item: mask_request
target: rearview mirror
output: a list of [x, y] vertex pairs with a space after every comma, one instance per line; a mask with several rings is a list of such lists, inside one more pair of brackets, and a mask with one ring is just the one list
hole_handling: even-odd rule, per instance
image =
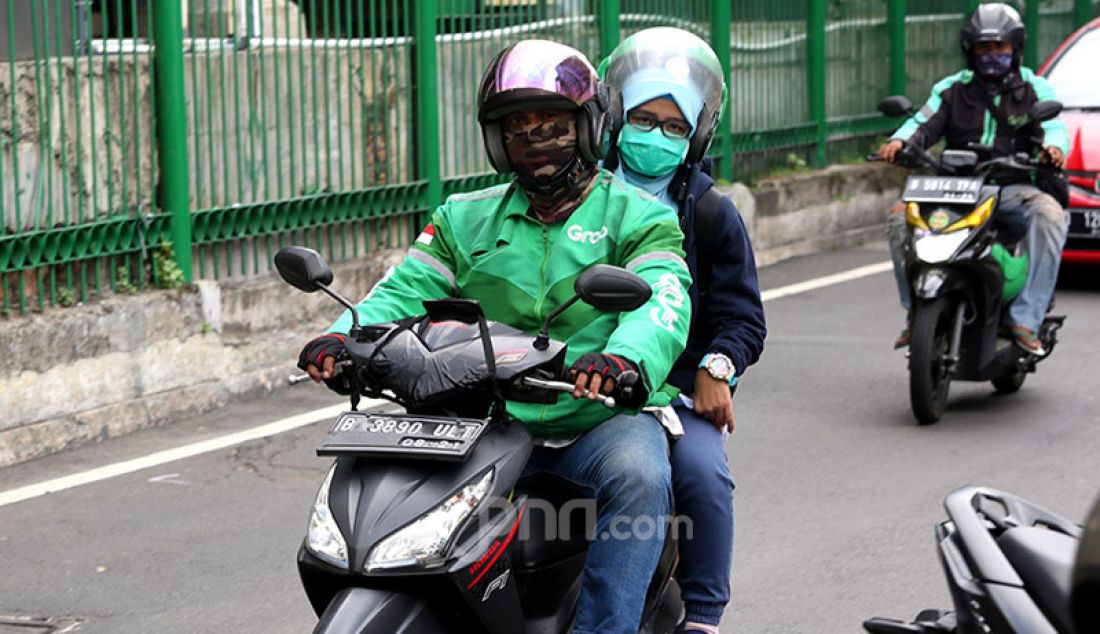
[[274, 263], [283, 280], [292, 286], [304, 292], [311, 293], [331, 284], [333, 280], [333, 273], [323, 256], [311, 249], [299, 246], [291, 246], [281, 249], [274, 257]]
[[914, 111], [912, 103], [904, 96], [889, 96], [881, 101], [878, 107], [883, 114], [890, 117], [899, 117], [913, 115]]
[[577, 279], [574, 285], [575, 295], [547, 316], [533, 344], [537, 350], [547, 350], [550, 341], [548, 333], [549, 325], [553, 320], [580, 299], [599, 310], [609, 312], [624, 312], [633, 310], [643, 305], [652, 296], [652, 289], [641, 277], [625, 269], [607, 264], [596, 264], [584, 271]]
[[634, 310], [648, 301], [652, 294], [652, 289], [641, 277], [622, 268], [604, 264], [598, 264], [589, 268], [577, 278], [574, 289], [579, 297], [588, 304], [602, 311], [613, 312], [624, 312]]
[[1063, 108], [1063, 104], [1059, 101], [1055, 100], [1046, 100], [1035, 103], [1029, 111], [1028, 115], [1031, 120], [1040, 122], [1052, 120], [1060, 114]]

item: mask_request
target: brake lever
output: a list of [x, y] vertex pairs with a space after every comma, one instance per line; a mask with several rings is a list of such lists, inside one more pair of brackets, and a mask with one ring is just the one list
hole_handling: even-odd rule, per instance
[[[566, 382], [535, 378], [536, 377], [524, 377], [523, 381], [524, 385], [539, 388], [569, 393], [574, 391], [576, 385]], [[614, 408], [616, 404], [614, 397], [598, 394], [597, 399], [604, 405], [609, 408]]]
[[[311, 380], [310, 374], [306, 373], [288, 375], [287, 384], [291, 386], [296, 385]], [[345, 369], [353, 365], [352, 360], [344, 360], [336, 363], [334, 367], [333, 379], [337, 376]]]

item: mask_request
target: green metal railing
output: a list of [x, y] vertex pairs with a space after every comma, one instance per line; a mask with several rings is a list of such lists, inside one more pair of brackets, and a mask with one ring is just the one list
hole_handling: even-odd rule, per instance
[[[777, 169], [856, 156], [895, 125], [874, 111], [882, 95], [901, 92], [920, 102], [933, 82], [962, 65], [956, 38], [962, 18], [977, 0], [556, 0], [289, 0], [270, 2], [262, 14], [252, 0], [155, 0], [118, 0], [0, 0], [0, 310], [5, 316], [198, 277], [250, 276], [267, 271], [273, 252], [289, 242], [312, 245], [336, 261], [409, 242], [429, 210], [451, 193], [502, 181], [484, 158], [475, 112], [478, 78], [489, 59], [509, 43], [531, 36], [563, 41], [597, 60], [638, 29], [662, 25], [688, 29], [711, 42], [728, 72], [730, 99], [712, 150], [720, 178], [753, 179]], [[1040, 0], [1027, 4], [1028, 63], [1036, 67], [1075, 27], [1100, 14], [1098, 0]]]

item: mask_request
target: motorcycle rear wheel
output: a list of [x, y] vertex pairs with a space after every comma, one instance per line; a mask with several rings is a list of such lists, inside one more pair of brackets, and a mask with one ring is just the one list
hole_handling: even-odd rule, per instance
[[914, 311], [910, 329], [912, 334], [909, 349], [910, 398], [912, 411], [921, 425], [935, 424], [945, 411], [951, 378], [945, 366], [950, 347], [952, 314], [951, 305], [946, 298], [941, 297], [917, 306]]

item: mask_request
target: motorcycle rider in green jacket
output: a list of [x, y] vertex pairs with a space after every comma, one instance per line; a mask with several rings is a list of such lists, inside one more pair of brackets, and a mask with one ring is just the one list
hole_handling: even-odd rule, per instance
[[[975, 8], [963, 27], [959, 39], [969, 67], [936, 83], [927, 102], [880, 147], [878, 153], [886, 162], [895, 162], [905, 141], [926, 149], [945, 137], [947, 149], [969, 149], [970, 142], [993, 148], [994, 157], [1020, 152], [1038, 152], [1042, 161], [1063, 168], [1070, 143], [1065, 124], [1057, 119], [1040, 123], [1028, 120], [1027, 112], [1036, 102], [1057, 98], [1048, 82], [1020, 63], [1027, 31], [1017, 11], [1004, 3], [988, 3]], [[1046, 353], [1037, 335], [1051, 301], [1058, 274], [1062, 247], [1066, 239], [1069, 219], [1062, 206], [1054, 197], [1028, 182], [1004, 183], [996, 211], [999, 224], [1026, 227], [1023, 243], [1029, 256], [1027, 277], [1022, 290], [1009, 306], [1004, 329], [1023, 350], [1041, 357]], [[891, 209], [888, 234], [902, 308], [910, 309], [909, 284], [905, 271], [906, 224], [903, 204]], [[910, 333], [906, 328], [894, 344], [897, 349], [908, 345]], [[1030, 142], [1033, 137], [1041, 138], [1041, 145]], [[1002, 120], [1018, 127], [999, 124]]]
[[[551, 41], [525, 40], [506, 49], [491, 62], [482, 79], [478, 97], [478, 115], [489, 160], [497, 171], [516, 174], [511, 183], [451, 197], [436, 210], [401, 264], [391, 270], [357, 307], [362, 323], [387, 322], [423, 312], [422, 300], [454, 297], [478, 300], [487, 318], [536, 334], [546, 316], [573, 296], [574, 281], [586, 268], [599, 263], [623, 266], [652, 285], [653, 297], [641, 307], [628, 313], [603, 313], [581, 302], [573, 305], [551, 324], [550, 337], [568, 343], [567, 361], [576, 390], [553, 405], [508, 403], [508, 410], [540, 440], [527, 465], [527, 473], [549, 472], [587, 490], [597, 502], [596, 537], [588, 551], [574, 630], [577, 634], [637, 633], [647, 588], [658, 561], [672, 509], [668, 440], [660, 421], [646, 409], [670, 405], [670, 394], [659, 389], [685, 345], [691, 317], [686, 291], [691, 282], [681, 246], [683, 237], [674, 211], [598, 167], [608, 116], [606, 98], [592, 66], [579, 51]], [[341, 357], [351, 315], [345, 314], [325, 334], [306, 345], [298, 362], [314, 379], [339, 384], [332, 365]], [[634, 381], [635, 402], [610, 410], [596, 400], [598, 393], [616, 395], [615, 387]]]

